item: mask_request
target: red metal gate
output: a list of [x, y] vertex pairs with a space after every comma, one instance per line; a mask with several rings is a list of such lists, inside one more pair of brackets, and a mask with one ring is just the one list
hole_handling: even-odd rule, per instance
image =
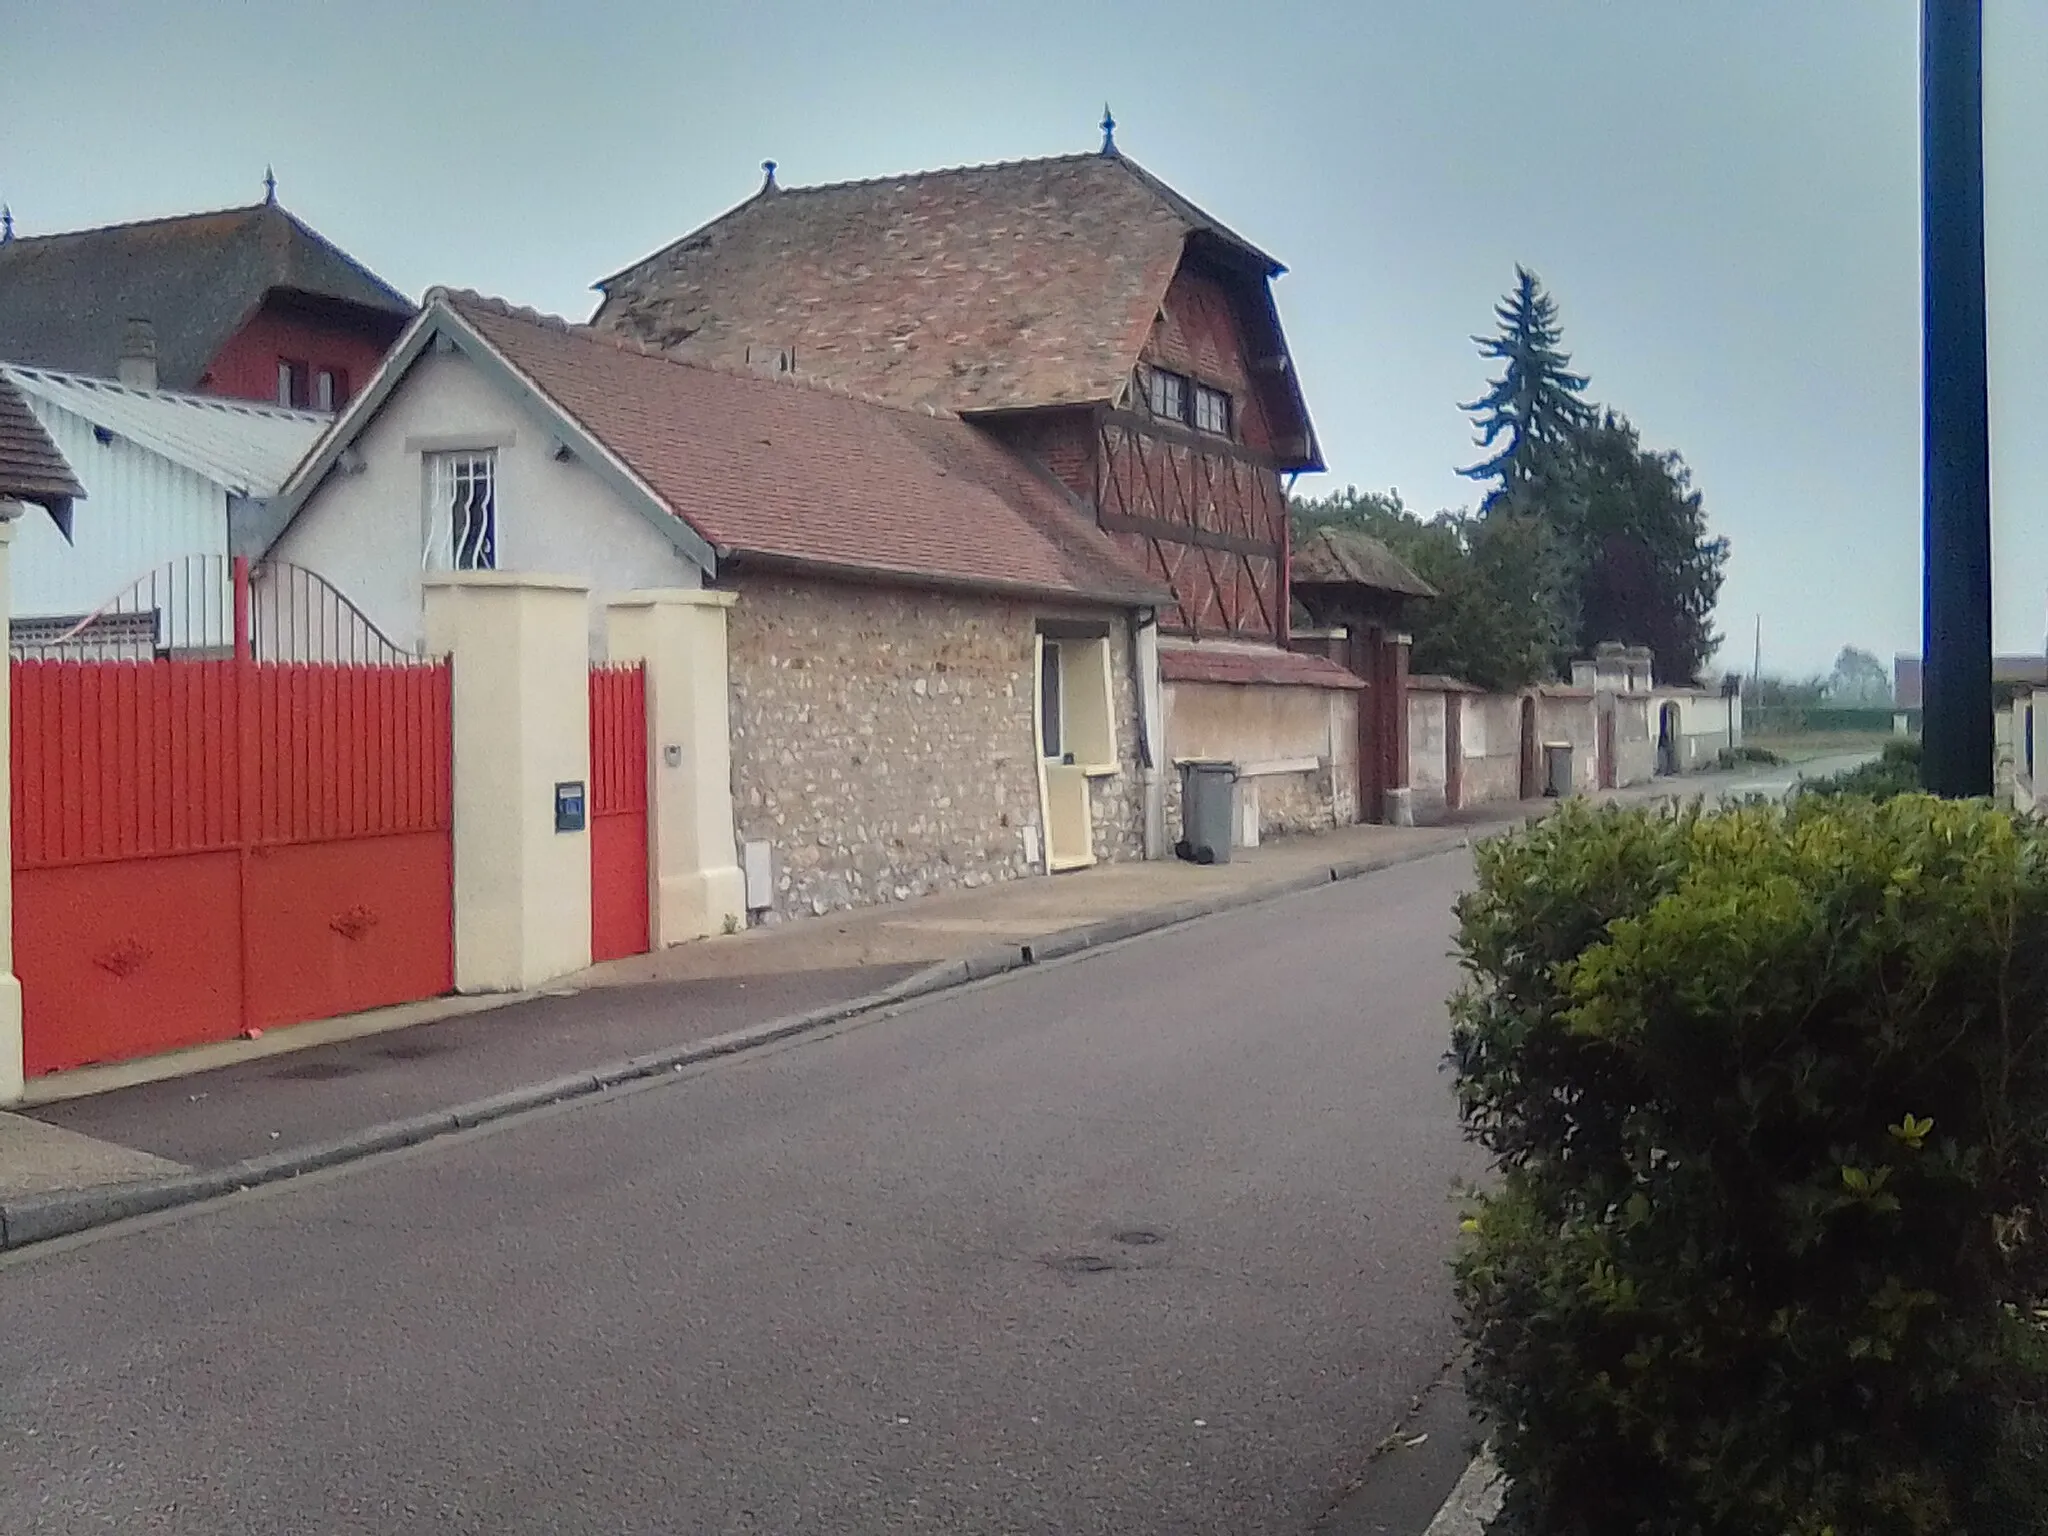
[[648, 798], [649, 758], [644, 664], [592, 667], [589, 678], [589, 838], [591, 862], [592, 962], [645, 953], [650, 947]]
[[450, 668], [437, 664], [257, 661], [250, 648], [246, 575], [233, 588], [239, 640], [228, 659], [193, 659], [206, 646], [147, 645], [149, 660], [20, 659], [10, 663], [15, 966], [24, 992], [25, 1065], [30, 1074], [145, 1055], [268, 1027], [436, 995], [453, 987]]

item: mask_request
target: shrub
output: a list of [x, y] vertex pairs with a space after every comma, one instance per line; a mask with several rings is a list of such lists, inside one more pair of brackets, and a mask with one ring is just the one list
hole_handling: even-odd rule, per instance
[[1918, 738], [1904, 738], [1887, 743], [1878, 758], [1837, 774], [1804, 781], [1800, 787], [1800, 794], [1819, 797], [1850, 796], [1884, 800], [1900, 795], [1917, 793], [1921, 788], [1920, 771], [1922, 744]]
[[2028, 1453], [2048, 1444], [2038, 1398], [2048, 1351], [2034, 1307], [2048, 1278], [2048, 832], [1982, 805], [1906, 795], [1886, 802], [1839, 797], [1705, 814], [1569, 806], [1525, 832], [1480, 847], [1478, 884], [1459, 907], [1467, 987], [1454, 1002], [1454, 1062], [1467, 1130], [1493, 1154], [1499, 1177], [1476, 1200], [1457, 1280], [1473, 1354], [1469, 1387], [1492, 1424], [1511, 1489], [1496, 1531], [1533, 1536], [1927, 1536], [2048, 1530], [2048, 1488]]
[[1718, 754], [1718, 765], [1723, 768], [1732, 768], [1745, 764], [1780, 765], [1784, 762], [1782, 756], [1770, 749], [1754, 745], [1746, 744], [1740, 746], [1721, 748]]

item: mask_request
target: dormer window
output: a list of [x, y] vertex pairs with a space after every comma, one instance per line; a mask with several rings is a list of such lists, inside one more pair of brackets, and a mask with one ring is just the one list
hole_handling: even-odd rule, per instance
[[1232, 401], [1229, 392], [1196, 381], [1185, 375], [1168, 370], [1153, 368], [1147, 376], [1147, 402], [1153, 417], [1173, 421], [1213, 435], [1229, 437], [1232, 429]]

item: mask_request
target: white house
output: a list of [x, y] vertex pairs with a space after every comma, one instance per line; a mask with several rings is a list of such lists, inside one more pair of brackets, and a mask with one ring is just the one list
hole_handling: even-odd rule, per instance
[[734, 832], [763, 878], [749, 894], [751, 911], [792, 917], [1145, 853], [1161, 787], [1156, 613], [1168, 590], [1130, 562], [1065, 490], [958, 415], [883, 404], [812, 383], [689, 362], [475, 295], [436, 290], [375, 375], [272, 500], [237, 515], [234, 550], [259, 562], [317, 572], [399, 646], [425, 647], [431, 627], [425, 594], [475, 573], [567, 580], [585, 591], [591, 656], [605, 656], [620, 604], [640, 597], [716, 611], [725, 654], [704, 662], [704, 705], [690, 729], [729, 737]]
[[[231, 510], [272, 496], [329, 423], [328, 415], [200, 395], [134, 388], [115, 381], [0, 363], [0, 375], [12, 385], [83, 484], [91, 511], [66, 533], [51, 519], [24, 520], [14, 543], [10, 630], [15, 643], [44, 643], [71, 629], [156, 571], [189, 556], [212, 557], [203, 579], [212, 587], [224, 582]], [[219, 602], [210, 600], [205, 611], [217, 615]], [[194, 633], [188, 643], [214, 643]]]

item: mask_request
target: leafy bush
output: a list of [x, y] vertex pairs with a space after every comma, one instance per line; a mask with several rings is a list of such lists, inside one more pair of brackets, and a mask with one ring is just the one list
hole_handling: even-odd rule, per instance
[[1529, 830], [1480, 848], [1478, 886], [1460, 902], [1460, 953], [1471, 980], [1454, 1003], [1454, 1062], [1467, 1130], [1493, 1153], [1499, 1177], [1476, 1201], [1457, 1281], [1474, 1354], [1469, 1387], [1491, 1422], [1511, 1490], [1495, 1531], [1530, 1536], [1988, 1536], [2048, 1530], [2048, 1475], [2029, 1455], [2048, 1447], [2041, 1398], [2048, 1350], [2035, 1309], [2048, 1277], [2048, 830], [1979, 805], [1909, 795], [1885, 802], [1839, 797], [1707, 814], [1567, 806]]
[[1723, 747], [1718, 754], [1718, 765], [1725, 769], [1747, 764], [1758, 764], [1770, 766], [1783, 765], [1784, 759], [1779, 754], [1765, 747], [1745, 744], [1733, 747]]
[[1848, 796], [1885, 800], [1900, 795], [1917, 793], [1921, 788], [1920, 769], [1923, 746], [1918, 738], [1904, 738], [1887, 743], [1878, 758], [1837, 774], [1804, 781], [1799, 793], [1822, 798]]

